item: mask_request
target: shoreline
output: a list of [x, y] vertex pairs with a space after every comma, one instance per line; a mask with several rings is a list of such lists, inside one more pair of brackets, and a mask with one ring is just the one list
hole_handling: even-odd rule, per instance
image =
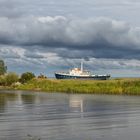
[[119, 78], [107, 80], [82, 80], [74, 79], [66, 80], [48, 79], [35, 78], [28, 82], [24, 84], [11, 86], [10, 87], [6, 86], [0, 86], [0, 90], [21, 90], [36, 91], [54, 93], [60, 93], [79, 94], [97, 94], [116, 95], [140, 95], [140, 78]]

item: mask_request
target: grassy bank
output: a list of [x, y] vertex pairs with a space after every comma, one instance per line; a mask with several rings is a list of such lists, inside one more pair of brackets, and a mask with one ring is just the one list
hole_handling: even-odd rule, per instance
[[102, 81], [86, 80], [65, 80], [39, 79], [34, 79], [23, 85], [18, 86], [17, 89], [24, 90], [36, 90], [50, 92], [55, 92], [74, 93], [83, 93], [102, 94], [113, 94], [135, 95], [140, 95], [140, 77], [139, 79], [129, 78], [125, 79], [118, 79]]

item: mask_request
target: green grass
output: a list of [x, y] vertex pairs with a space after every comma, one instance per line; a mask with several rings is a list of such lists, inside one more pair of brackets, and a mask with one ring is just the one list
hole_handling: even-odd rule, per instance
[[101, 94], [114, 94], [119, 95], [117, 94], [124, 95], [140, 95], [140, 80], [139, 78], [135, 79], [129, 78], [125, 78], [127, 79], [118, 79], [101, 81], [87, 80], [68, 80], [44, 79], [34, 79], [23, 85], [18, 86], [17, 89], [26, 90], [34, 90], [50, 92], [55, 92], [74, 93], [82, 93]]

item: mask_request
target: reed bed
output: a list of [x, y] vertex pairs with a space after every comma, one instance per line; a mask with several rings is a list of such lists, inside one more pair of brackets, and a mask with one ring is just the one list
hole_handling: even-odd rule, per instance
[[17, 87], [17, 89], [25, 90], [29, 90], [44, 91], [52, 93], [54, 92], [71, 93], [81, 93], [100, 94], [114, 94], [119, 95], [117, 94], [124, 95], [140, 95], [140, 78], [119, 78], [121, 79], [104, 80], [106, 81], [98, 80], [65, 80], [47, 79], [33, 79], [27, 83], [25, 84], [23, 84]]

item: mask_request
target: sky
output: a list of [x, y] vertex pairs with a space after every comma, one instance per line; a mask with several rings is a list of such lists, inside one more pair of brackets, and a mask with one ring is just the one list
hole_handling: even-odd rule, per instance
[[41, 73], [53, 78], [55, 71], [65, 71], [71, 68], [79, 66], [82, 60], [84, 63], [84, 68], [89, 70], [96, 74], [110, 74], [114, 77], [140, 77], [140, 20], [139, 16], [140, 10], [140, 0], [69, 0], [0, 0], [0, 59], [4, 60], [8, 68], [8, 71], [13, 71], [19, 74], [27, 71], [31, 71], [38, 75]]

